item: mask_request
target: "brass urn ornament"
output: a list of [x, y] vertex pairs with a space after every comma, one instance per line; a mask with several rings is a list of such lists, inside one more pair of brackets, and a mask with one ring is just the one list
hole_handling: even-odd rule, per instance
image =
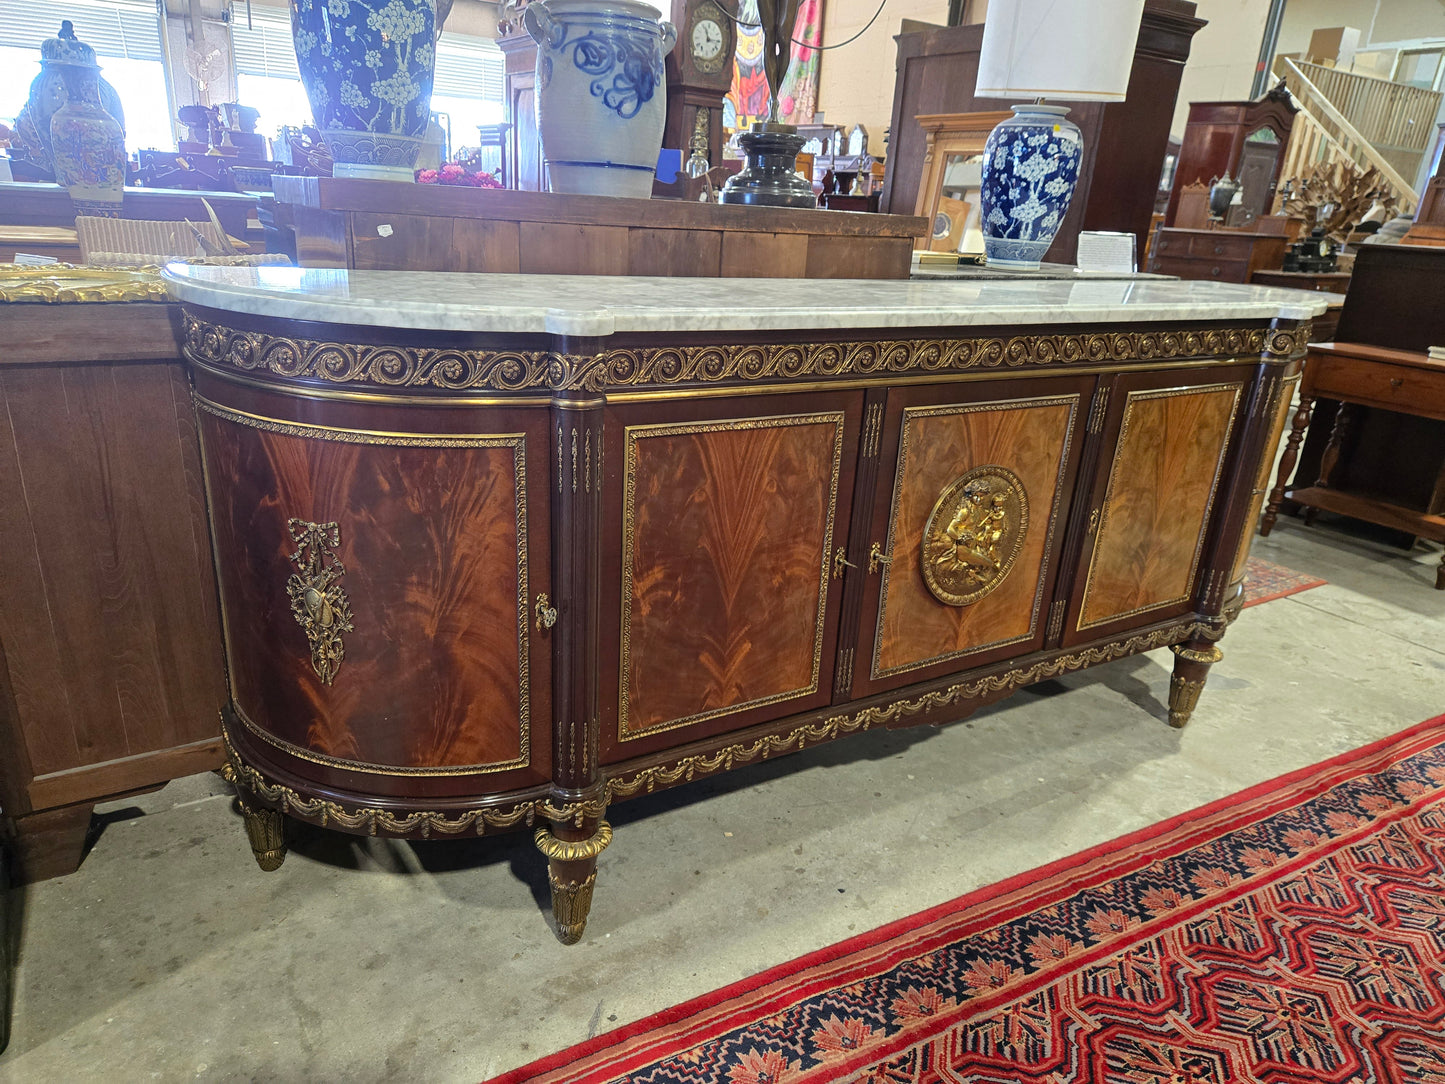
[[792, 34], [801, 0], [758, 0], [757, 4], [763, 39], [762, 55], [765, 74], [769, 85], [769, 121], [752, 123], [749, 131], [737, 137], [746, 157], [745, 168], [726, 182], [720, 197], [720, 203], [815, 208], [817, 202], [810, 182], [795, 172], [796, 158], [805, 141], [795, 126], [778, 122], [778, 94], [791, 59]]
[[926, 584], [934, 596], [948, 605], [963, 606], [976, 601], [996, 589], [1011, 570], [1022, 547], [1028, 523], [1028, 500], [1023, 484], [1014, 473], [1001, 466], [989, 465], [970, 470], [945, 487], [931, 513], [923, 534], [921, 570]]

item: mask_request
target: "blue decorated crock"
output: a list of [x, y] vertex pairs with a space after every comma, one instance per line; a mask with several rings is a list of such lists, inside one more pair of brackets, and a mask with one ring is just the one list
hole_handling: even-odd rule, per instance
[[334, 176], [412, 181], [415, 161], [428, 125], [435, 64], [436, 0], [291, 0], [292, 29], [297, 61], [317, 125], [334, 160]]
[[1078, 178], [1084, 143], [1079, 128], [1066, 118], [1068, 107], [1037, 104], [1012, 106], [1015, 115], [992, 129], [985, 146], [980, 197], [980, 218], [988, 265], [1016, 269], [1036, 269], [1053, 240], [1068, 209]]
[[676, 28], [669, 22], [659, 22], [658, 10], [638, 0], [535, 0], [523, 10], [524, 25], [537, 43], [536, 87], [542, 145], [553, 192], [648, 198], [661, 146], [666, 108], [664, 58], [676, 42]]

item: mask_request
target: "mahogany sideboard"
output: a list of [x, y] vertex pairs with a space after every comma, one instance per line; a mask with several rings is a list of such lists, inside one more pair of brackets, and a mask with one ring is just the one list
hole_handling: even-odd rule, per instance
[[217, 598], [204, 505], [200, 457], [189, 384], [173, 325], [180, 314], [163, 301], [86, 303], [0, 303], [0, 837], [10, 837], [18, 879], [29, 881], [71, 872], [79, 865], [94, 803], [158, 787], [172, 778], [221, 766], [218, 714], [226, 699]]
[[1150, 648], [1175, 648], [1168, 718], [1184, 726], [1241, 600], [1242, 566], [1318, 298], [1295, 291], [1182, 282], [792, 283], [740, 280], [716, 301], [693, 280], [170, 267], [165, 274], [183, 315], [210, 501], [231, 698], [222, 718], [228, 764], [258, 863], [273, 870], [285, 859], [284, 814], [348, 832], [434, 838], [528, 827], [548, 861], [558, 933], [569, 944], [583, 934], [612, 802], [867, 729], [953, 721], [1032, 682]]

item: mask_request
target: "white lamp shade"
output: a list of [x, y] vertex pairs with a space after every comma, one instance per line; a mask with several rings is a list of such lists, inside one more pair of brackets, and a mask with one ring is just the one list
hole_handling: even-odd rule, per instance
[[985, 16], [983, 40], [975, 94], [980, 97], [1025, 98], [1088, 101], [1122, 101], [1125, 96], [1145, 0], [990, 0]]

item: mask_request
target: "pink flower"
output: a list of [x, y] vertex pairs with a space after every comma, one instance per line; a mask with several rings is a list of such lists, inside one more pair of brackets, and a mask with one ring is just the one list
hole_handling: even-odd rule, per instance
[[441, 168], [440, 173], [445, 177], [459, 177], [465, 172], [462, 166], [456, 163], [446, 163]]
[[420, 170], [417, 175], [417, 182], [425, 184], [435, 184], [438, 180], [438, 175], [437, 170]]

